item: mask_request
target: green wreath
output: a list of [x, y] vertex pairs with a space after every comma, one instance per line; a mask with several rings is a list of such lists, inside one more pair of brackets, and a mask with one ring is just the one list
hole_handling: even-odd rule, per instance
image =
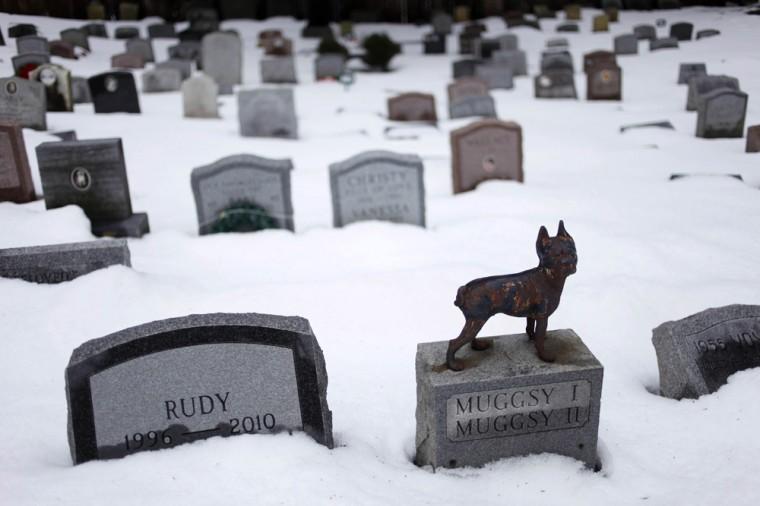
[[212, 233], [245, 232], [253, 232], [268, 229], [274, 229], [278, 228], [276, 220], [267, 213], [265, 209], [255, 203], [247, 201], [238, 201], [233, 203], [221, 212], [212, 227]]

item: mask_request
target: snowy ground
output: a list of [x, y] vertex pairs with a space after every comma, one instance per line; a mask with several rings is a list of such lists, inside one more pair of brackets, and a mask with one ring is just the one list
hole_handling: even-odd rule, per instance
[[[644, 43], [638, 56], [618, 57], [624, 75], [624, 102], [538, 101], [533, 98], [532, 77], [517, 78], [514, 91], [494, 91], [500, 117], [523, 125], [526, 183], [490, 182], [467, 194], [452, 196], [448, 132], [470, 120], [442, 121], [439, 130], [420, 131], [419, 140], [393, 141], [383, 139], [385, 101], [395, 90], [434, 92], [440, 118], [447, 118], [445, 94], [457, 40], [449, 38], [449, 56], [422, 56], [420, 46], [407, 46], [388, 75], [362, 74], [348, 93], [337, 83], [313, 83], [312, 55], [299, 54], [297, 98], [300, 141], [239, 138], [234, 96], [223, 97], [222, 120], [183, 120], [180, 93], [141, 95], [142, 115], [94, 115], [91, 105], [77, 105], [75, 114], [48, 113], [49, 130], [75, 129], [80, 139], [118, 136], [123, 138], [134, 210], [149, 212], [152, 234], [130, 242], [134, 269], [110, 268], [58, 286], [0, 279], [0, 407], [0, 504], [353, 504], [759, 504], [757, 480], [760, 369], [738, 373], [718, 392], [695, 401], [674, 401], [657, 396], [658, 374], [650, 330], [662, 322], [730, 303], [757, 304], [760, 293], [760, 154], [744, 154], [745, 139], [707, 140], [695, 138], [696, 113], [685, 112], [686, 86], [676, 84], [678, 62], [705, 61], [711, 74], [733, 74], [750, 96], [747, 125], [760, 123], [760, 20], [737, 9], [624, 12], [609, 33], [590, 34], [592, 10], [584, 10], [581, 34], [567, 34], [578, 70], [583, 52], [612, 48], [612, 37], [658, 17], [721, 29], [723, 35], [651, 54]], [[323, 348], [330, 378], [328, 398], [334, 417], [336, 448], [329, 451], [302, 434], [211, 439], [174, 449], [72, 467], [67, 442], [63, 371], [73, 349], [83, 341], [156, 319], [216, 311], [299, 315], [309, 319]], [[418, 342], [450, 339], [459, 333], [463, 316], [452, 303], [457, 287], [475, 277], [521, 270], [536, 265], [534, 242], [540, 224], [554, 232], [561, 217], [578, 245], [579, 272], [568, 280], [562, 305], [550, 321], [550, 328], [574, 328], [605, 366], [599, 444], [604, 471], [593, 474], [571, 459], [550, 455], [504, 460], [481, 469], [433, 471], [414, 467], [415, 349]], [[296, 234], [280, 231], [198, 237], [190, 170], [236, 152], [292, 159]], [[419, 154], [425, 159], [428, 229], [380, 223], [364, 223], [332, 229], [327, 165], [369, 148]], [[48, 212], [41, 201], [26, 205], [0, 204], [0, 247], [92, 240], [85, 215], [74, 206]], [[259, 85], [256, 35], [263, 27], [277, 27], [296, 38], [301, 24], [283, 18], [259, 22], [225, 22], [240, 31], [245, 43], [245, 84]], [[91, 39], [93, 54], [76, 62], [53, 59], [85, 77], [107, 69], [111, 55], [123, 50], [123, 41]], [[529, 57], [529, 74], [537, 73], [539, 53], [558, 20], [541, 21], [545, 31], [515, 30]], [[0, 15], [3, 32], [11, 22], [32, 21], [52, 40], [60, 30], [82, 22]], [[384, 29], [400, 40], [418, 39], [427, 27], [362, 25], [359, 34]], [[481, 335], [522, 332], [524, 321], [494, 316]], [[617, 132], [622, 124], [668, 119], [677, 129]], [[26, 129], [24, 135], [37, 186], [35, 146], [54, 137]], [[745, 184], [730, 178], [706, 177], [667, 182], [672, 172], [743, 174]], [[14, 40], [0, 50], [2, 75], [10, 75]], [[489, 36], [505, 31], [502, 21], [489, 18]], [[170, 41], [155, 42], [157, 57], [164, 60]], [[575, 75], [580, 97], [585, 97], [585, 78]], [[298, 40], [297, 50], [313, 48], [316, 42]]]

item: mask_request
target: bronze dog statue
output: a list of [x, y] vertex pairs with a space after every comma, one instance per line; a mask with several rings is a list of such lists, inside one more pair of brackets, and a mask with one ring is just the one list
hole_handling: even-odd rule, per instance
[[560, 220], [557, 235], [551, 238], [544, 226], [540, 228], [536, 244], [537, 253], [540, 261], [538, 267], [516, 274], [496, 276], [476, 279], [459, 288], [454, 304], [459, 307], [465, 316], [466, 322], [459, 336], [449, 342], [446, 361], [449, 369], [456, 371], [464, 369], [464, 364], [455, 358], [455, 353], [468, 342], [474, 350], [486, 350], [493, 344], [487, 340], [477, 339], [478, 333], [490, 317], [498, 313], [527, 318], [527, 335], [534, 341], [539, 358], [550, 363], [555, 359], [547, 353], [544, 347], [548, 318], [558, 307], [566, 278], [576, 272], [577, 256], [574, 240], [565, 230], [564, 223]]

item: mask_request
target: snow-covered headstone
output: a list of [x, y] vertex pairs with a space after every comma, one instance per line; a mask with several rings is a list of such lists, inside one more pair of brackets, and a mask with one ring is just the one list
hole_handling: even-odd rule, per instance
[[333, 211], [333, 222], [335, 227], [342, 227], [358, 221], [375, 220], [425, 226], [425, 196], [422, 159], [416, 155], [406, 155], [383, 151], [368, 151], [352, 157], [344, 161], [331, 164], [329, 168]]
[[0, 277], [22, 279], [31, 282], [45, 284], [55, 284], [72, 280], [78, 277], [100, 269], [115, 265], [131, 266], [128, 245], [126, 239], [115, 239], [63, 244], [4, 249], [0, 249]]
[[298, 128], [293, 91], [292, 89], [258, 89], [254, 90], [241, 90], [238, 94], [238, 113], [240, 132], [242, 137], [274, 137], [294, 139], [298, 138]]
[[739, 371], [760, 366], [760, 306], [740, 305], [731, 305], [709, 309], [680, 320], [663, 323], [653, 330], [652, 341], [656, 352], [659, 370], [661, 395], [674, 399], [693, 398], [712, 393], [726, 383], [729, 376]]
[[741, 91], [722, 88], [710, 92], [702, 96], [698, 103], [696, 136], [703, 138], [740, 138], [744, 136], [744, 126], [746, 114], [748, 95]]
[[514, 122], [506, 122], [494, 119], [485, 119], [471, 124], [451, 132], [450, 137], [452, 156], [452, 172], [454, 193], [460, 193], [472, 190], [481, 182], [496, 179], [523, 182], [523, 147], [521, 126]]
[[290, 176], [293, 166], [289, 159], [274, 160], [250, 155], [233, 155], [221, 159], [211, 164], [193, 169], [191, 176], [191, 184], [195, 200], [200, 235], [221, 232], [233, 232], [254, 231], [264, 228], [294, 229]]
[[37, 145], [36, 151], [46, 208], [54, 209], [69, 205], [77, 205], [84, 211], [91, 223], [92, 233], [97, 236], [122, 237], [140, 237], [149, 232], [148, 217], [146, 213], [133, 213], [121, 138], [47, 142]]
[[194, 315], [152, 322], [86, 342], [74, 350], [65, 373], [68, 414], [68, 434], [72, 461], [77, 464], [96, 459], [120, 458], [137, 452], [167, 448], [215, 436], [303, 431], [325, 446], [333, 448], [332, 416], [327, 403], [327, 374], [323, 354], [308, 321], [303, 318], [248, 313], [244, 314], [217, 313]]
[[562, 356], [562, 361], [547, 364], [538, 358], [533, 344], [525, 334], [496, 336], [492, 338], [492, 348], [484, 352], [470, 351], [469, 347], [463, 348], [463, 359], [470, 365], [462, 371], [454, 372], [445, 367], [448, 340], [418, 344], [416, 358], [417, 401], [416, 465], [449, 468], [470, 466], [477, 467], [502, 458], [544, 453], [553, 453], [578, 459], [590, 468], [599, 469], [601, 465], [597, 452], [600, 405], [603, 377], [603, 366], [574, 332], [567, 329], [547, 332], [546, 350]]

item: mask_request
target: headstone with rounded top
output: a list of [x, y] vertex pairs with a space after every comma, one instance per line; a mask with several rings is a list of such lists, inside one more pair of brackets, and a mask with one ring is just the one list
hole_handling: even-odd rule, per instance
[[742, 91], [720, 88], [704, 94], [698, 102], [696, 136], [703, 138], [743, 138], [746, 114], [748, 95]]
[[706, 64], [704, 63], [681, 63], [679, 66], [679, 70], [677, 82], [679, 84], [688, 84], [690, 79], [707, 75]]
[[155, 62], [153, 47], [150, 39], [133, 38], [125, 41], [125, 53], [140, 55], [144, 63]]
[[437, 116], [434, 95], [425, 93], [412, 92], [405, 93], [389, 98], [387, 102], [388, 108], [388, 118], [393, 121], [404, 121], [437, 123]]
[[218, 86], [214, 80], [203, 74], [198, 74], [184, 81], [181, 86], [183, 98], [183, 103], [184, 117], [189, 118], [219, 118], [218, 105]]
[[292, 89], [257, 89], [253, 90], [241, 90], [238, 94], [238, 114], [241, 137], [271, 137], [293, 139], [298, 138], [298, 127], [294, 99], [294, 93]]
[[708, 75], [691, 78], [688, 82], [688, 87], [686, 111], [696, 111], [701, 97], [714, 90], [724, 88], [738, 91], [740, 88], [738, 79], [734, 77], [723, 75]]
[[242, 43], [240, 37], [234, 34], [226, 32], [214, 32], [206, 35], [202, 41], [201, 58], [204, 72], [218, 83], [220, 95], [232, 94], [234, 86], [242, 83]]
[[675, 38], [680, 41], [688, 41], [692, 40], [693, 27], [693, 23], [683, 22], [678, 22], [680, 23], [675, 23], [670, 26], [670, 37]]

